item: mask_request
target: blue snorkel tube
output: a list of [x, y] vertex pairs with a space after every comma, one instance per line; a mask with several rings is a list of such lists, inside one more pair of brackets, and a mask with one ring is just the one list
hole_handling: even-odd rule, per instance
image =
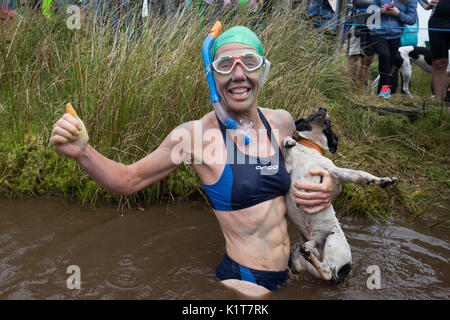
[[215, 40], [218, 36], [221, 30], [222, 26], [220, 22], [221, 21], [217, 21], [211, 30], [206, 38], [203, 43], [202, 49], [202, 53], [210, 94], [210, 99], [216, 114], [218, 117], [228, 129], [239, 131], [238, 134], [241, 132], [245, 134], [244, 139], [244, 145], [248, 145], [251, 141], [251, 137], [247, 133], [250, 128], [254, 126], [252, 121], [250, 124], [246, 123], [242, 126], [225, 111], [222, 106], [220, 102], [221, 98], [217, 91], [217, 90], [213, 76], [213, 71], [210, 66], [212, 62], [211, 52], [211, 48]]

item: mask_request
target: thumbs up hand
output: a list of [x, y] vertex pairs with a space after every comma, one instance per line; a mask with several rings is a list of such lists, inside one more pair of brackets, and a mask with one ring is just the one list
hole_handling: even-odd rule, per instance
[[88, 144], [89, 137], [85, 126], [81, 119], [80, 119], [70, 103], [66, 104], [66, 113], [57, 121], [53, 127], [50, 143], [61, 153], [71, 158], [76, 158], [80, 156]]

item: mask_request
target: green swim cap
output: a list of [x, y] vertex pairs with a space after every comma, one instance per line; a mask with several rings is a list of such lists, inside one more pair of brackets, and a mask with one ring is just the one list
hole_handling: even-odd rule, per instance
[[226, 44], [233, 43], [239, 43], [243, 44], [248, 45], [256, 49], [261, 56], [264, 56], [262, 45], [257, 35], [250, 29], [246, 27], [242, 26], [236, 26], [229, 29], [220, 35], [218, 37], [215, 41], [212, 50], [212, 57], [214, 57], [216, 50], [220, 47]]

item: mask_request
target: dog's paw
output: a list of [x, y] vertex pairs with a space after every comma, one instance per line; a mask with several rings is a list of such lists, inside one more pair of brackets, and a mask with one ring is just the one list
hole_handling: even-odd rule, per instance
[[383, 177], [385, 178], [380, 178], [375, 181], [372, 182], [382, 188], [385, 188], [393, 184], [399, 180], [395, 177]]
[[291, 148], [296, 146], [296, 142], [293, 138], [289, 137], [286, 137], [283, 141], [283, 147], [286, 148]]

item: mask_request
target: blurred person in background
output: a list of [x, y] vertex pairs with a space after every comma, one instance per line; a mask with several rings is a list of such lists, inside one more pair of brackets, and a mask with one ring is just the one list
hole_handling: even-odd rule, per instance
[[349, 21], [352, 26], [348, 35], [348, 63], [350, 72], [354, 75], [354, 70], [356, 67], [356, 73], [355, 78], [357, 87], [361, 89], [367, 87], [369, 68], [374, 59], [375, 52], [372, 47], [369, 46], [369, 30], [366, 25], [368, 16], [367, 12], [367, 7], [371, 5], [371, 0], [354, 0], [351, 17]]
[[[450, 48], [450, 25], [450, 0], [432, 0], [426, 8], [428, 10], [433, 9], [432, 13], [428, 22], [428, 28], [429, 38], [432, 55], [432, 62], [433, 66], [432, 77], [432, 83], [436, 100], [440, 101], [445, 98], [445, 101], [450, 102], [450, 93], [448, 90], [450, 83], [447, 75], [448, 57], [449, 56], [448, 51]], [[433, 30], [435, 29], [448, 29], [446, 31]]]
[[370, 45], [377, 54], [379, 62], [379, 69], [380, 79], [377, 92], [379, 97], [387, 99], [391, 97], [392, 73], [393, 59], [397, 52], [400, 45], [405, 23], [411, 25], [415, 23], [417, 19], [417, 0], [373, 0], [372, 5], [378, 6], [381, 10], [380, 27], [375, 27], [371, 28], [369, 39]]

